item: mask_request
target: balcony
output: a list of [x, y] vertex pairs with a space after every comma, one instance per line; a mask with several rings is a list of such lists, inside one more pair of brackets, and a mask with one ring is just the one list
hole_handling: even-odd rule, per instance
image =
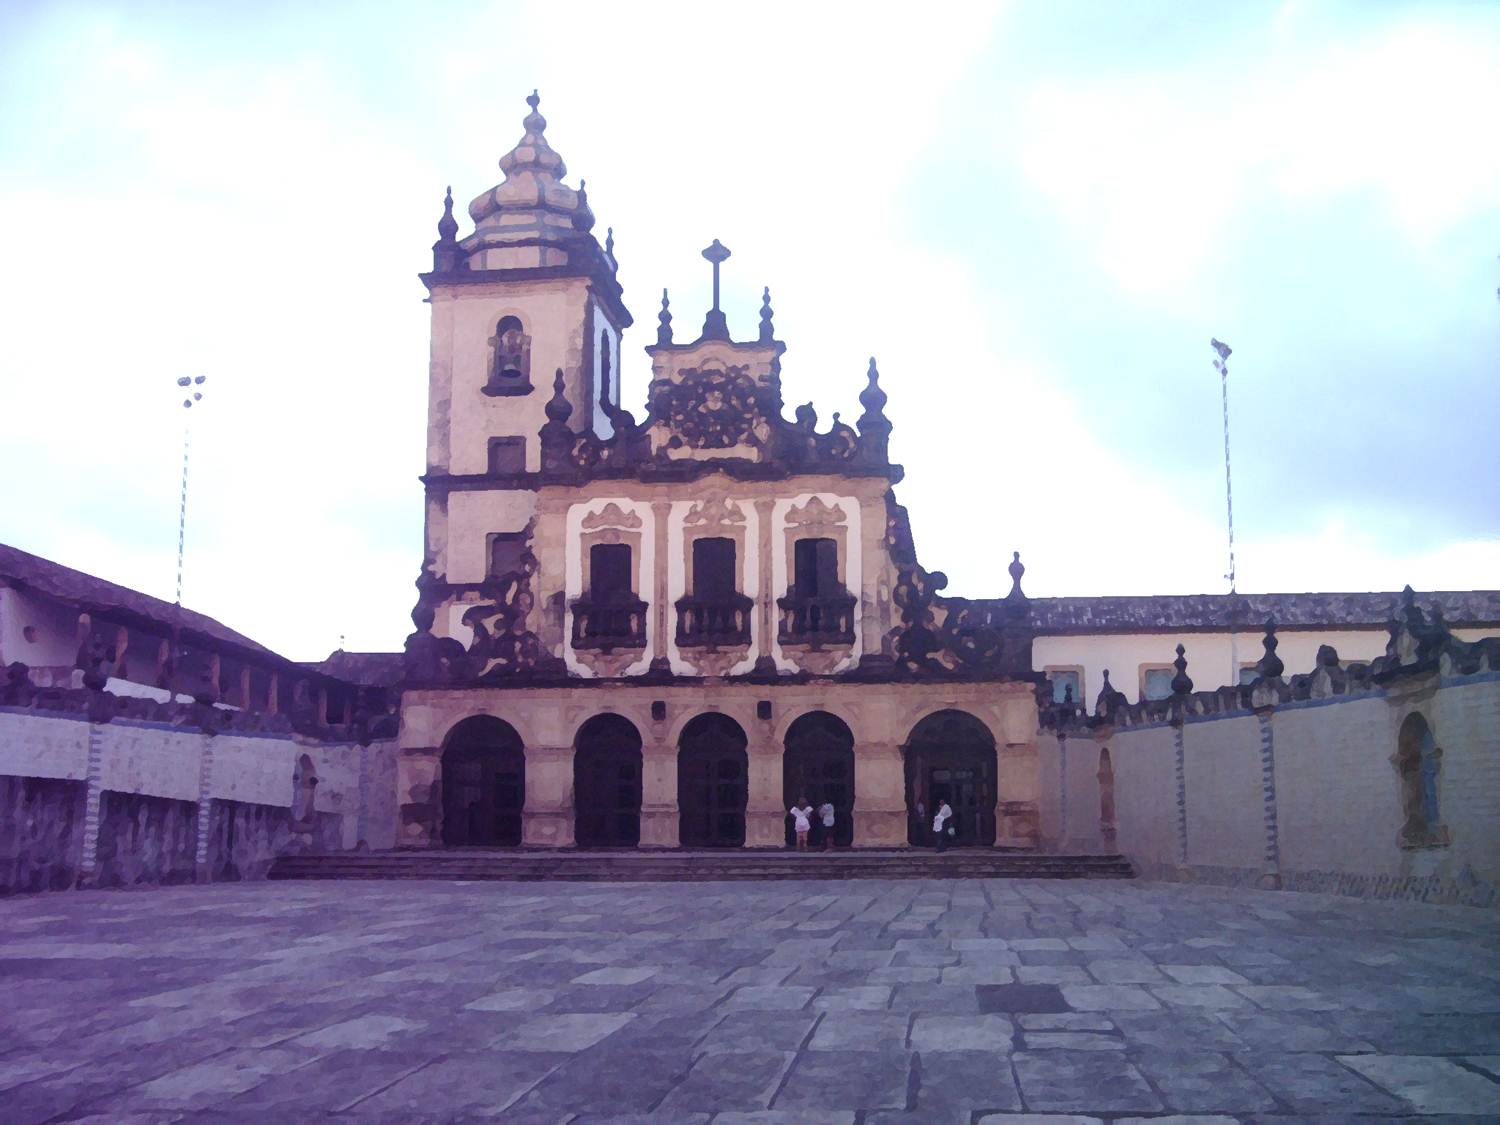
[[676, 602], [677, 616], [676, 642], [679, 647], [730, 647], [750, 644], [751, 634], [751, 616], [754, 602], [749, 598], [738, 593], [714, 598], [683, 597]]
[[778, 634], [778, 641], [784, 645], [809, 645], [814, 648], [826, 646], [848, 646], [854, 643], [854, 615], [857, 600], [853, 594], [841, 593], [825, 596], [799, 596], [794, 585], [785, 597], [778, 599], [781, 616]]
[[607, 653], [617, 649], [643, 649], [646, 644], [647, 603], [635, 597], [593, 601], [586, 595], [572, 604], [573, 618], [572, 643], [573, 650], [595, 650]]

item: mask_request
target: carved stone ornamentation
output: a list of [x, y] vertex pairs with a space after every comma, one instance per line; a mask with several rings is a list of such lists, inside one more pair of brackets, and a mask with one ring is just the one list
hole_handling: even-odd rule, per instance
[[671, 457], [676, 450], [727, 450], [745, 446], [762, 448], [769, 440], [770, 430], [760, 399], [761, 390], [743, 367], [731, 366], [724, 370], [689, 370], [682, 372], [682, 382], [661, 384], [653, 394], [652, 413], [666, 424], [656, 448]]
[[606, 529], [631, 530], [637, 531], [642, 528], [643, 522], [638, 514], [624, 512], [616, 502], [609, 502], [602, 510], [585, 515], [581, 523], [581, 530], [586, 533]]
[[695, 504], [684, 518], [684, 527], [724, 527], [746, 524], [746, 517], [740, 506], [721, 496]]

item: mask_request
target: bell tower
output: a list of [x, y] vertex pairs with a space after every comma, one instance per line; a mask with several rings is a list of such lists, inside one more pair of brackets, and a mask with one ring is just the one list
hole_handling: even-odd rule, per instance
[[[472, 585], [501, 574], [522, 548], [534, 510], [536, 476], [541, 466], [539, 433], [548, 420], [545, 408], [560, 373], [575, 429], [610, 434], [609, 411], [619, 405], [620, 336], [633, 321], [622, 300], [611, 236], [602, 247], [592, 233], [595, 221], [583, 182], [575, 189], [565, 185], [566, 165], [545, 137], [546, 124], [533, 91], [519, 142], [498, 161], [504, 180], [475, 198], [468, 208], [474, 231], [461, 239], [449, 189], [434, 246], [432, 271], [422, 275], [431, 308], [428, 438], [426, 460], [426, 553], [435, 571], [453, 585]], [[451, 634], [440, 612], [437, 632]]]

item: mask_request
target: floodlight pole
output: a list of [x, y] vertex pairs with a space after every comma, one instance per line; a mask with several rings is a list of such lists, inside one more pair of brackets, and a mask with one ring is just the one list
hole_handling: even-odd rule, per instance
[[195, 402], [201, 401], [203, 397], [201, 390], [190, 390], [205, 384], [206, 376], [194, 377], [183, 376], [176, 379], [176, 385], [189, 391], [182, 404], [185, 411], [182, 470], [179, 515], [179, 534], [176, 579], [176, 604], [180, 606], [182, 601], [185, 545], [185, 525], [189, 472], [190, 434], [191, 409]]
[[[1218, 357], [1214, 362], [1214, 367], [1221, 373], [1221, 384], [1228, 541], [1228, 573], [1224, 576], [1229, 582], [1231, 595], [1236, 594], [1236, 564], [1235, 560], [1230, 449], [1230, 430], [1227, 382], [1227, 361], [1232, 352], [1230, 346], [1216, 339], [1211, 339], [1211, 345]], [[1229, 634], [1231, 654], [1231, 668], [1230, 685], [1239, 686], [1239, 671], [1235, 625], [1231, 608], [1229, 623]]]

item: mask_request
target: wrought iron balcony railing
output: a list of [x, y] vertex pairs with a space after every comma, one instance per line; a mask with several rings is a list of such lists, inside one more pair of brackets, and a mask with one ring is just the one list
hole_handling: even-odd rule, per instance
[[794, 586], [786, 596], [777, 600], [781, 614], [778, 640], [783, 644], [807, 644], [816, 647], [827, 645], [852, 645], [854, 641], [854, 613], [857, 600], [853, 594], [843, 593], [826, 596], [810, 597], [798, 595]]
[[676, 601], [677, 616], [676, 641], [679, 647], [724, 647], [750, 644], [753, 601], [740, 593], [724, 597], [709, 599], [688, 596]]
[[576, 650], [598, 650], [606, 652], [616, 649], [642, 649], [646, 643], [647, 603], [637, 598], [593, 601], [586, 594], [572, 604], [573, 618], [572, 647]]

